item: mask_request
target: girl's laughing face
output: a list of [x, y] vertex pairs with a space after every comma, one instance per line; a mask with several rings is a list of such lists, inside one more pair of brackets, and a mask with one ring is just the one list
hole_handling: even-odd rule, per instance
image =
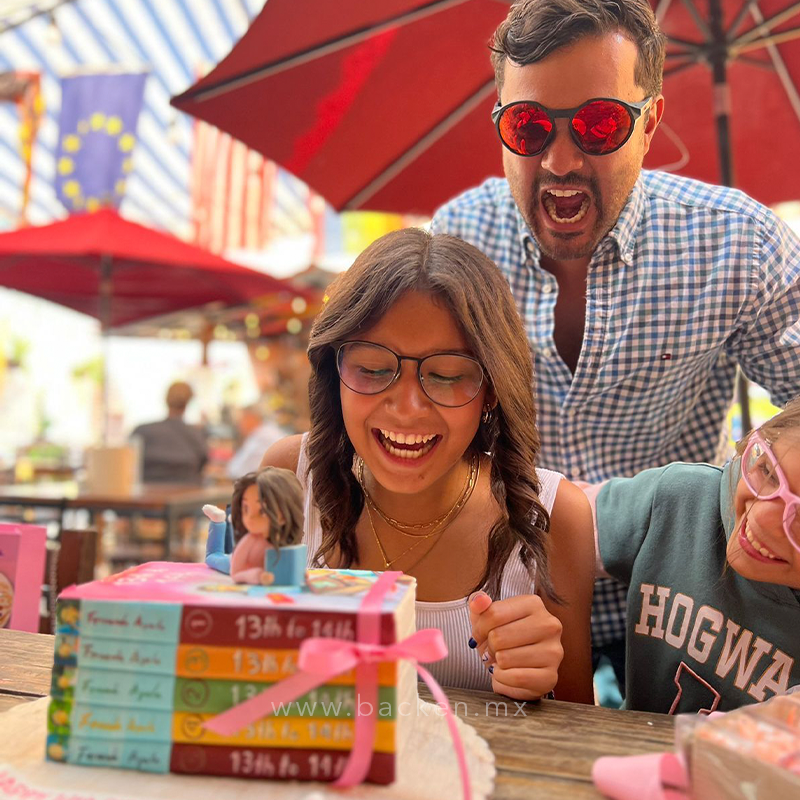
[[[423, 391], [413, 362], [403, 360], [399, 377], [385, 391], [372, 395], [358, 394], [340, 382], [341, 405], [346, 431], [354, 447], [379, 485], [391, 493], [410, 494], [444, 488], [454, 473], [461, 475], [459, 465], [478, 428], [487, 393], [485, 382], [475, 398], [461, 407], [445, 407], [432, 402]], [[464, 335], [446, 306], [429, 294], [411, 291], [399, 299], [373, 327], [358, 334], [357, 339], [381, 345], [401, 355], [419, 358], [442, 352], [472, 354]]]
[[[770, 500], [758, 499], [741, 477], [738, 484], [734, 500], [736, 519], [734, 530], [728, 541], [727, 560], [736, 572], [748, 579], [800, 589], [800, 552], [793, 544], [784, 528], [785, 501], [779, 497]], [[800, 434], [785, 431], [771, 447], [775, 457], [788, 482], [788, 489], [795, 495], [800, 495]], [[777, 488], [777, 478], [767, 456], [763, 456], [755, 461], [753, 469], [772, 487]], [[800, 541], [800, 506], [795, 506], [794, 518], [790, 523], [796, 541]]]

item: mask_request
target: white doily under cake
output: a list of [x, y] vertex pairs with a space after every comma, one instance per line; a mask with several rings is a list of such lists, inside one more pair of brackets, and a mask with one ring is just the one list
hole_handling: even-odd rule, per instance
[[[320, 783], [304, 783], [216, 777], [152, 774], [130, 771], [57, 764], [44, 759], [48, 698], [21, 704], [0, 715], [0, 798], [47, 800], [98, 800], [103, 797], [124, 800], [174, 800], [180, 796], [200, 800], [281, 800], [361, 800], [438, 800], [461, 797], [459, 771], [446, 721], [431, 704], [423, 703], [400, 755], [397, 781], [389, 786], [365, 784], [344, 790]], [[493, 792], [495, 774], [494, 757], [487, 744], [471, 726], [457, 720], [467, 759], [474, 800], [483, 800]]]

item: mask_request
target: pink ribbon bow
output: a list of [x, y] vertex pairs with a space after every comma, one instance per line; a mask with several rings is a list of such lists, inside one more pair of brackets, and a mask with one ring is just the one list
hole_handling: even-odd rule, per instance
[[401, 572], [383, 572], [368, 592], [358, 611], [357, 623], [358, 641], [353, 642], [334, 638], [313, 638], [305, 640], [300, 647], [297, 673], [270, 687], [258, 695], [205, 722], [204, 727], [220, 735], [232, 735], [258, 720], [271, 715], [279, 708], [345, 672], [356, 669], [356, 689], [357, 709], [366, 703], [371, 711], [367, 714], [356, 714], [354, 742], [348, 761], [342, 774], [334, 784], [338, 786], [351, 786], [363, 782], [369, 769], [375, 732], [375, 709], [377, 704], [378, 666], [380, 662], [405, 659], [414, 662], [416, 670], [428, 686], [438, 705], [443, 708], [458, 762], [464, 800], [471, 800], [471, 789], [463, 744], [446, 695], [431, 674], [419, 664], [440, 660], [448, 654], [441, 631], [437, 629], [421, 630], [401, 641], [388, 645], [380, 645], [380, 615], [383, 598], [394, 586]]

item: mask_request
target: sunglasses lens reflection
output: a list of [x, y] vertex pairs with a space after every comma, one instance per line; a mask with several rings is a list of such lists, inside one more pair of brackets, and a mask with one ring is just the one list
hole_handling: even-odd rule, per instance
[[572, 126], [579, 140], [581, 148], [588, 154], [599, 155], [613, 152], [623, 145], [631, 131], [632, 123], [630, 114], [626, 108], [620, 104], [612, 101], [594, 101], [582, 107], [572, 119]]
[[553, 123], [546, 111], [533, 104], [519, 103], [508, 108], [501, 117], [499, 123], [499, 130], [502, 141], [515, 153], [519, 155], [535, 155], [543, 150], [553, 127]]
[[[604, 155], [618, 150], [627, 140], [632, 130], [633, 120], [631, 113], [623, 104], [610, 100], [596, 100], [583, 105], [569, 121], [580, 150], [590, 155]], [[507, 107], [499, 119], [498, 127], [501, 139], [512, 152], [525, 156], [537, 155], [544, 150], [553, 131], [554, 122], [547, 110], [533, 103], [520, 102]]]

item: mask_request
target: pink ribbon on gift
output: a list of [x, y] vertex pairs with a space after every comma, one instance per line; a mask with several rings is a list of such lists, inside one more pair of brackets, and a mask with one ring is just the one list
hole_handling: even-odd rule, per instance
[[334, 784], [345, 787], [363, 783], [371, 763], [376, 722], [374, 712], [377, 704], [378, 664], [384, 661], [410, 660], [429, 688], [438, 705], [443, 708], [459, 766], [464, 800], [471, 800], [471, 790], [465, 753], [460, 735], [446, 695], [431, 674], [419, 664], [440, 660], [447, 655], [447, 648], [440, 629], [423, 629], [399, 642], [388, 645], [380, 645], [380, 617], [384, 595], [392, 590], [401, 572], [383, 572], [364, 597], [357, 616], [357, 642], [332, 638], [310, 638], [301, 643], [298, 662], [298, 672], [254, 697], [205, 722], [204, 727], [220, 735], [232, 735], [258, 720], [271, 715], [279, 708], [345, 672], [356, 669], [356, 689], [357, 709], [365, 702], [369, 704], [370, 714], [356, 714], [353, 749], [342, 774]]

